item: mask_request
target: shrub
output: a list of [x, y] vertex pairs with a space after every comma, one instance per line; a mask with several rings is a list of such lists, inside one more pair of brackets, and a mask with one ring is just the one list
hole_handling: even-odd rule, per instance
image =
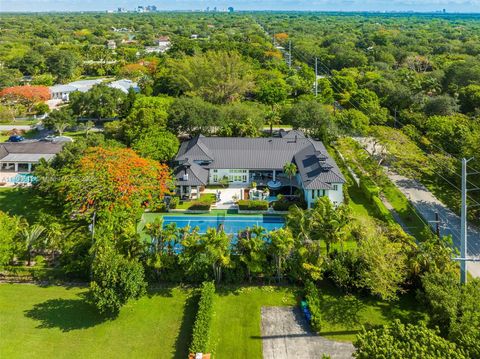
[[196, 202], [192, 202], [192, 203], [188, 208], [188, 210], [206, 210], [206, 211], [210, 210], [211, 203], [207, 201], [194, 201]]
[[368, 331], [364, 331], [358, 335], [356, 341], [353, 343], [356, 348], [355, 357], [359, 359], [382, 358], [417, 358], [432, 359], [436, 358], [463, 359], [469, 357], [453, 343], [439, 336], [437, 331], [427, 328], [425, 323], [421, 322], [417, 325], [408, 324], [404, 325], [397, 318], [392, 324], [379, 329], [375, 329]]
[[396, 223], [396, 222], [391, 213], [386, 207], [378, 196], [373, 196], [371, 200], [375, 207], [376, 213], [380, 218], [389, 223]]
[[189, 349], [190, 353], [206, 353], [208, 350], [208, 346], [211, 322], [213, 314], [213, 302], [215, 290], [214, 282], [204, 282], [201, 289], [197, 315], [196, 316], [193, 328], [192, 337], [192, 342]]
[[309, 309], [311, 314], [311, 321], [310, 323], [312, 327], [316, 332], [320, 332], [321, 328], [321, 316], [320, 297], [320, 293], [317, 287], [312, 281], [308, 280], [305, 284], [305, 296], [307, 303]]
[[268, 202], [264, 200], [242, 200], [238, 201], [239, 210], [247, 210], [251, 211], [256, 210], [267, 210], [268, 208]]
[[177, 197], [171, 197], [169, 204], [169, 208], [172, 209], [176, 209], [179, 203], [179, 198]]
[[278, 200], [273, 203], [273, 209], [277, 211], [288, 211], [290, 207], [294, 206], [295, 205], [300, 208], [304, 209], [308, 208], [306, 203], [302, 197], [289, 197], [283, 196], [279, 198], [278, 199]]
[[371, 200], [374, 196], [379, 196], [380, 190], [378, 186], [369, 178], [364, 176], [361, 176], [360, 181], [360, 188], [367, 198]]

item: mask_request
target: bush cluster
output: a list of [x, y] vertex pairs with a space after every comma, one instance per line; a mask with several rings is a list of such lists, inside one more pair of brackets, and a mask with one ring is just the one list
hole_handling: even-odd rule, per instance
[[312, 281], [306, 281], [305, 286], [305, 298], [311, 315], [311, 319], [310, 323], [312, 327], [316, 332], [320, 332], [321, 328], [321, 315], [320, 298], [320, 294], [319, 290], [316, 286]]
[[268, 209], [268, 201], [262, 200], [242, 200], [238, 201], [239, 210], [248, 210], [250, 211], [259, 210], [259, 211]]
[[303, 198], [299, 197], [283, 197], [283, 196], [273, 203], [273, 209], [277, 211], [288, 211], [290, 207], [294, 206], [295, 205], [300, 208], [305, 209], [307, 208], [307, 205]]
[[206, 353], [208, 350], [208, 346], [210, 330], [211, 321], [213, 314], [213, 302], [215, 290], [214, 282], [204, 282], [201, 289], [198, 310], [195, 320], [192, 336], [192, 342], [189, 349], [190, 353]]
[[194, 201], [196, 202], [192, 202], [192, 203], [188, 209], [189, 210], [206, 210], [206, 211], [210, 210], [211, 203], [206, 201]]

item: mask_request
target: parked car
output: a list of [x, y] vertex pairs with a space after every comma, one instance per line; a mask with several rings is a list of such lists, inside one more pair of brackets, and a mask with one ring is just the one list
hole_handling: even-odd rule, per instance
[[8, 141], [11, 142], [21, 142], [25, 140], [26, 139], [22, 136], [18, 135], [13, 135], [9, 137]]
[[45, 137], [40, 140], [43, 141], [52, 142], [55, 138], [55, 136], [53, 135], [49, 135]]

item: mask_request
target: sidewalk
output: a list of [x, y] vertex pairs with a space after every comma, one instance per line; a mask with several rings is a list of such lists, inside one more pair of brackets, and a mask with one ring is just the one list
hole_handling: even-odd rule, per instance
[[[438, 213], [441, 222], [440, 229], [440, 234], [443, 236], [451, 235], [455, 246], [460, 250], [460, 217], [457, 215], [441, 202], [424, 186], [420, 182], [392, 172], [388, 167], [384, 167], [386, 173], [389, 178], [410, 201], [420, 214], [429, 222], [433, 229], [436, 225], [430, 221], [435, 221], [435, 213]], [[468, 246], [467, 253], [468, 257], [480, 257], [480, 231], [469, 224], [468, 229]], [[470, 274], [474, 277], [480, 277], [480, 262], [468, 262], [467, 267]], [[371, 154], [371, 143], [368, 138], [356, 138], [367, 150]]]

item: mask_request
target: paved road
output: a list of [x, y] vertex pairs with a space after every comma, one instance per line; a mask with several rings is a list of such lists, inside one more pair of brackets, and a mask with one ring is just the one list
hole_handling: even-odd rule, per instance
[[[441, 223], [440, 230], [441, 236], [451, 235], [456, 247], [460, 249], [460, 217], [457, 215], [441, 202], [424, 186], [419, 182], [401, 175], [397, 174], [385, 167], [385, 170], [389, 178], [410, 201], [414, 207], [418, 210], [427, 221], [435, 221], [435, 213], [438, 213]], [[480, 257], [480, 231], [476, 228], [472, 226], [468, 226], [468, 246], [467, 255], [470, 257]], [[480, 262], [469, 262], [467, 265], [468, 270], [473, 277], [480, 277]], [[371, 142], [368, 138], [356, 139], [372, 154]], [[434, 223], [429, 224], [434, 227]]]
[[309, 331], [306, 321], [298, 307], [262, 307], [261, 313], [262, 317], [261, 329], [263, 346], [263, 359], [321, 359], [323, 354], [327, 354], [333, 359], [351, 359], [354, 348], [352, 344], [332, 341], [317, 335]]

